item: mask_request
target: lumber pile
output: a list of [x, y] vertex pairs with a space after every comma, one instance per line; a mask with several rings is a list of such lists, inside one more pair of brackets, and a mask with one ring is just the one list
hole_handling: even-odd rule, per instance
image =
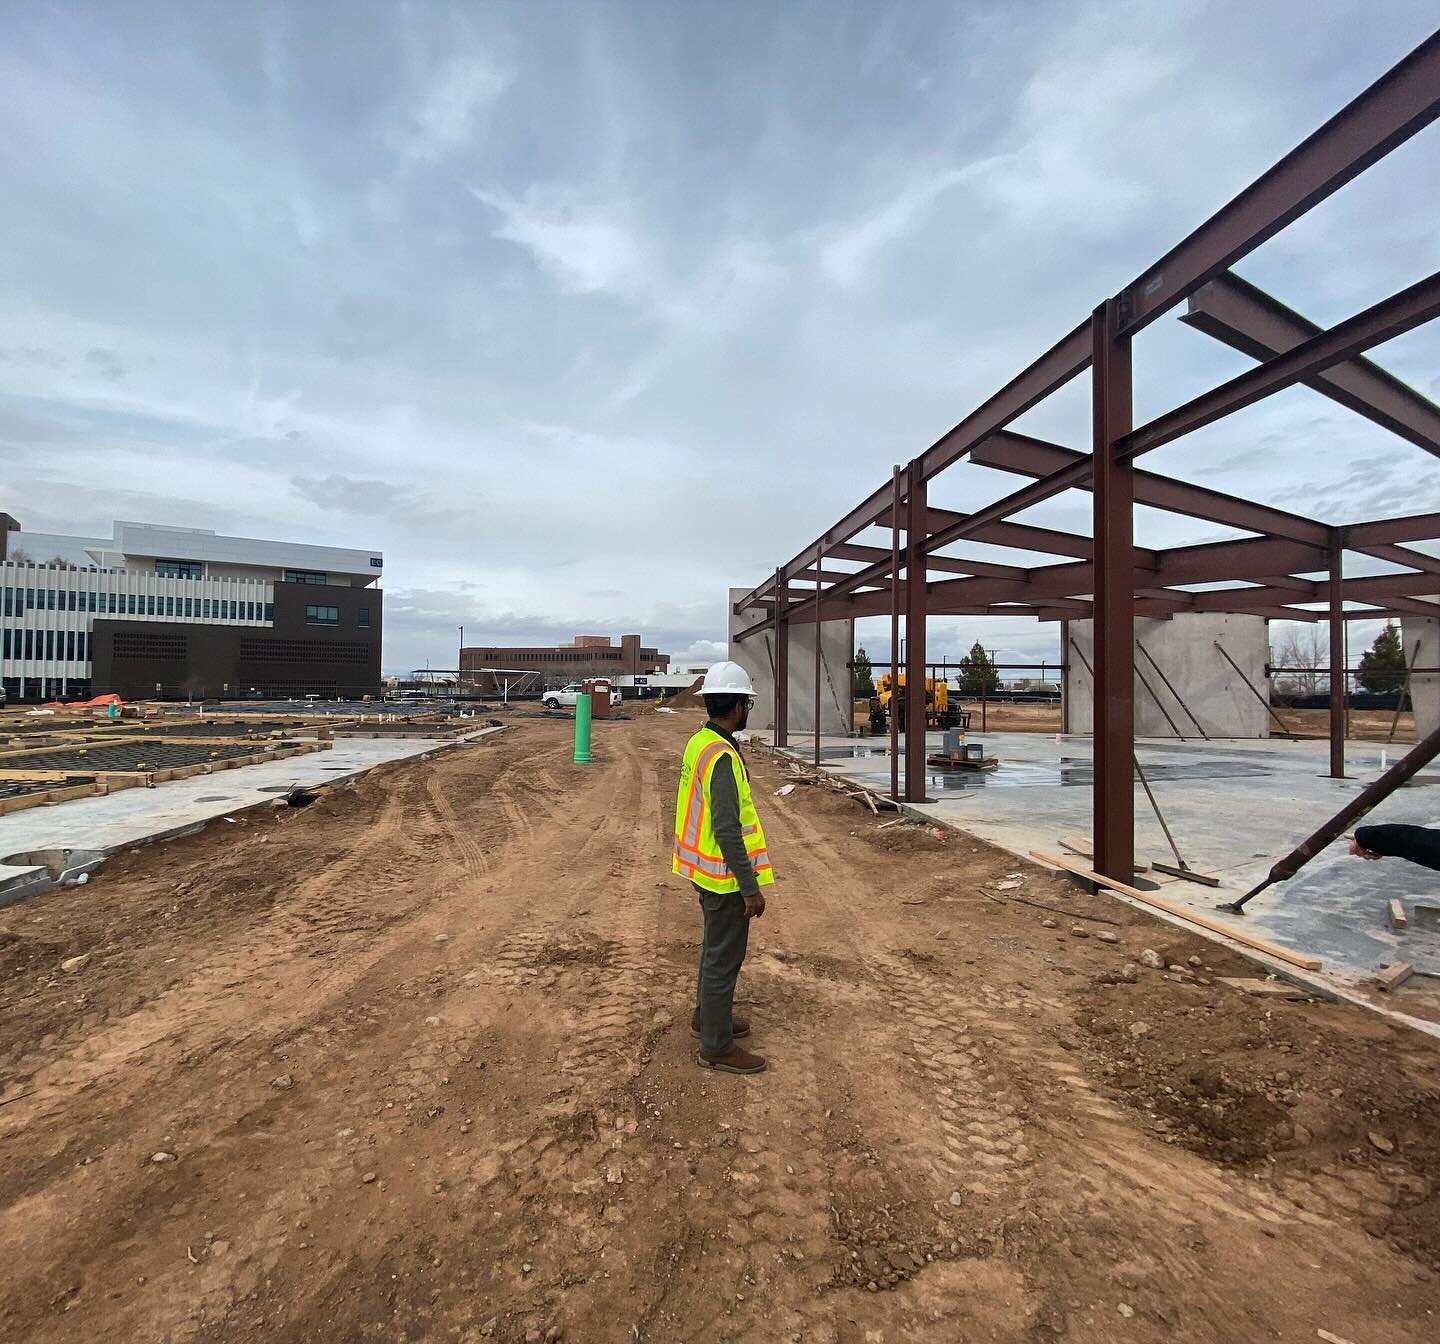
[[818, 773], [812, 768], [808, 769], [799, 763], [790, 762], [788, 767], [792, 782], [825, 786], [836, 792], [865, 804], [875, 816], [881, 808], [898, 811], [898, 807], [891, 799], [867, 789], [846, 778]]

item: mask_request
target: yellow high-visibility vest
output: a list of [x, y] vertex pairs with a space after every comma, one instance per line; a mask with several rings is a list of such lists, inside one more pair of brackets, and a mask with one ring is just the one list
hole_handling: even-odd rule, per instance
[[723, 736], [706, 726], [693, 735], [687, 744], [681, 768], [676, 804], [672, 871], [686, 877], [704, 889], [718, 893], [738, 892], [740, 883], [725, 863], [714, 834], [710, 789], [714, 766], [728, 753], [736, 782], [743, 840], [760, 886], [773, 884], [774, 876], [763, 833], [753, 802], [747, 774], [738, 753]]

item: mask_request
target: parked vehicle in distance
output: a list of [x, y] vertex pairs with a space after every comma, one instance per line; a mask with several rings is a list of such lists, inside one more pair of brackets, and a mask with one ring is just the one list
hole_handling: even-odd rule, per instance
[[[584, 691], [582, 683], [572, 683], [558, 690], [547, 690], [541, 699], [547, 708], [554, 709], [565, 707], [574, 707]], [[619, 706], [622, 701], [621, 691], [613, 687], [610, 691], [610, 702], [612, 706]]]

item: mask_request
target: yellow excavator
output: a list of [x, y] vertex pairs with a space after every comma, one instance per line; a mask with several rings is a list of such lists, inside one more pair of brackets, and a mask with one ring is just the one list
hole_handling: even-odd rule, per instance
[[[924, 681], [927, 729], [939, 731], [959, 727], [968, 727], [969, 712], [951, 705], [946, 680], [927, 677]], [[906, 692], [904, 672], [898, 674], [898, 688], [892, 689], [890, 673], [885, 672], [876, 680], [876, 694], [871, 698], [869, 718], [871, 731], [878, 734], [887, 731], [892, 704], [898, 689], [898, 703], [893, 706], [903, 722]]]

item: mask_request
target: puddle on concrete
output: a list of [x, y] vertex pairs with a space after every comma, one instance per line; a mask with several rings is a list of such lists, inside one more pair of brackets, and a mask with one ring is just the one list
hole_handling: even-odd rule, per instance
[[[1058, 765], [1003, 760], [996, 770], [981, 772], [927, 770], [927, 790], [951, 792], [977, 788], [1055, 786], [1092, 787], [1094, 778], [1093, 764], [1089, 759], [1062, 758]], [[1152, 781], [1260, 777], [1273, 775], [1275, 770], [1242, 762], [1222, 761], [1197, 761], [1185, 763], [1146, 763], [1146, 777]], [[888, 786], [888, 775], [867, 774], [859, 777], [869, 783]]]
[[201, 803], [208, 803], [222, 801], [232, 801], [231, 796], [217, 795], [205, 795], [197, 798], [195, 801]]
[[888, 746], [855, 745], [842, 747], [823, 747], [820, 754], [822, 759], [857, 759], [873, 757], [888, 757]]

